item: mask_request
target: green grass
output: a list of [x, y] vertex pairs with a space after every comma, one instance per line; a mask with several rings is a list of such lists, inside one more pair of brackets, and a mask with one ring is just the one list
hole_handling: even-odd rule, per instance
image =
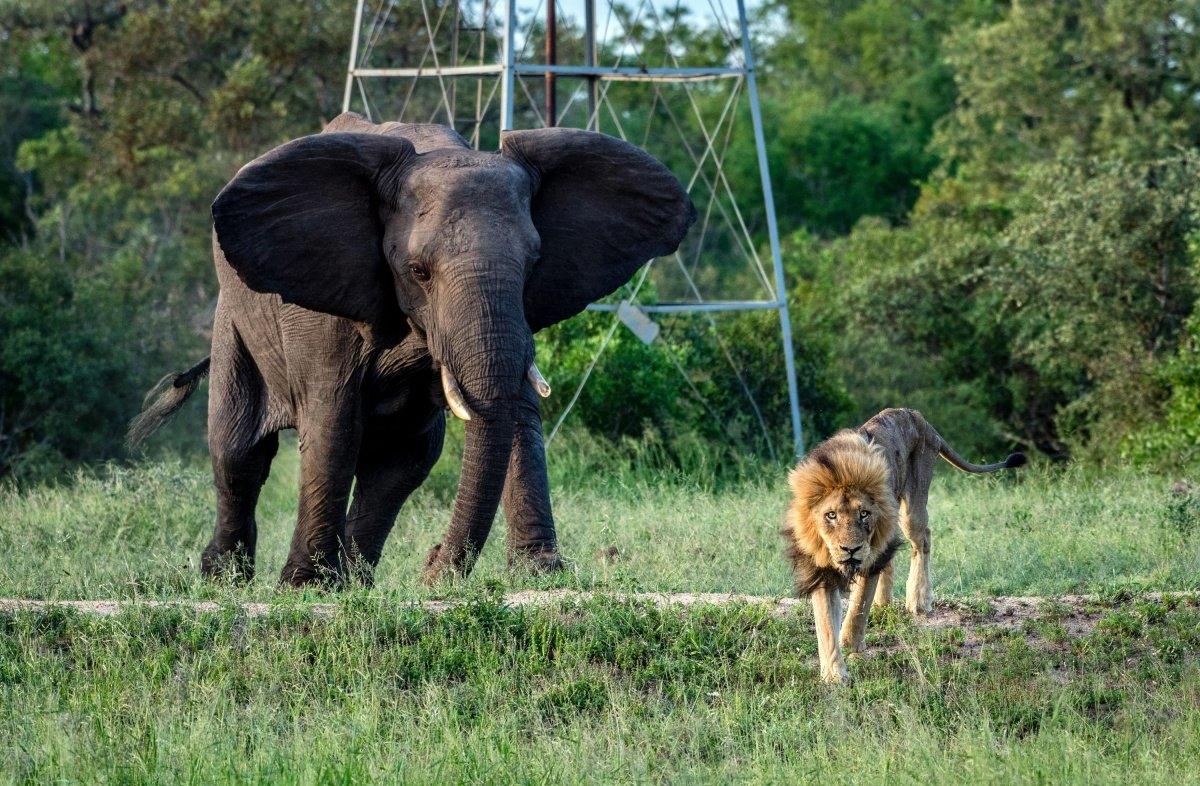
[[0, 615], [0, 743], [9, 752], [3, 772], [12, 782], [533, 783], [735, 782], [944, 783], [1182, 783], [1200, 773], [1200, 670], [1192, 656], [1200, 642], [1200, 612], [1194, 603], [1168, 603], [1150, 616], [1133, 606], [1115, 608], [1091, 634], [1045, 651], [1029, 647], [1019, 633], [994, 637], [975, 658], [948, 657], [947, 633], [913, 629], [898, 614], [872, 632], [872, 643], [889, 649], [854, 663], [856, 680], [848, 689], [826, 689], [817, 680], [811, 623], [804, 615], [778, 619], [751, 605], [681, 612], [606, 600], [551, 609], [508, 609], [482, 598], [440, 616], [377, 600], [356, 598], [329, 619], [286, 604], [267, 618], [249, 618], [234, 608], [216, 614], [141, 608], [106, 619], [56, 612]]
[[[403, 511], [388, 545], [376, 588], [331, 595], [277, 591], [274, 582], [288, 545], [295, 508], [296, 463], [291, 449], [282, 450], [260, 508], [260, 578], [247, 588], [212, 585], [197, 579], [195, 561], [209, 534], [214, 510], [206, 468], [167, 462], [84, 474], [59, 487], [0, 493], [0, 596], [42, 598], [215, 598], [222, 611], [137, 607], [104, 619], [63, 611], [0, 613], [0, 782], [235, 783], [493, 782], [498, 783], [1173, 783], [1200, 782], [1200, 611], [1195, 598], [1143, 601], [1144, 591], [1195, 591], [1200, 581], [1200, 535], [1196, 511], [1169, 493], [1172, 479], [1139, 472], [1033, 469], [1008, 478], [968, 478], [944, 471], [935, 482], [932, 506], [934, 593], [972, 606], [982, 596], [1093, 592], [1099, 622], [1085, 634], [1068, 630], [1067, 607], [1047, 601], [1023, 628], [977, 630], [979, 646], [965, 647], [966, 630], [916, 628], [895, 608], [876, 616], [869, 631], [870, 655], [851, 662], [852, 686], [832, 690], [818, 683], [812, 620], [806, 609], [781, 619], [756, 606], [662, 610], [609, 598], [542, 609], [506, 609], [495, 600], [498, 592], [535, 586], [609, 590], [720, 591], [782, 596], [790, 584], [778, 531], [787, 497], [783, 470], [746, 463], [732, 482], [702, 463], [687, 475], [655, 476], [636, 452], [606, 453], [592, 443], [567, 442], [551, 447], [552, 484], [563, 552], [575, 562], [573, 572], [542, 580], [506, 570], [500, 523], [472, 578], [431, 592], [415, 581], [422, 558], [445, 530], [454, 488], [453, 454]], [[431, 615], [406, 603], [433, 595], [458, 598], [465, 606]], [[271, 599], [277, 606], [267, 617], [248, 617], [238, 603]], [[310, 600], [334, 601], [339, 613], [319, 617]], [[611, 545], [620, 553], [612, 564], [594, 556]]]
[[[1004, 476], [970, 477], [943, 468], [934, 482], [931, 500], [934, 587], [936, 596], [1036, 595], [1134, 590], [1194, 590], [1200, 588], [1200, 507], [1185, 507], [1170, 493], [1171, 479], [1130, 470], [1108, 475], [1082, 469], [1052, 470], [1037, 467]], [[615, 452], [598, 455], [596, 446], [579, 442], [551, 446], [552, 493], [562, 550], [574, 566], [570, 573], [534, 584], [599, 589], [789, 594], [791, 584], [779, 534], [788, 497], [783, 468], [747, 464], [737, 482], [722, 482], [708, 466], [688, 476], [660, 476]], [[229, 593], [199, 580], [195, 561], [211, 533], [215, 502], [206, 466], [163, 463], [79, 475], [71, 484], [22, 492], [0, 491], [0, 554], [12, 555], [0, 563], [0, 596], [43, 598], [224, 597]], [[457, 480], [453, 443], [448, 457], [401, 511], [378, 572], [378, 593], [399, 597], [427, 597], [417, 579], [424, 556], [446, 531]], [[289, 545], [296, 513], [297, 465], [294, 447], [284, 444], [259, 506], [258, 581], [236, 595], [247, 600], [277, 598], [275, 584]], [[501, 516], [467, 588], [497, 581], [525, 587], [531, 577], [508, 574], [503, 553], [504, 524]], [[897, 592], [901, 592], [908, 562], [903, 551], [897, 561]], [[618, 551], [615, 561], [599, 557], [612, 546]]]

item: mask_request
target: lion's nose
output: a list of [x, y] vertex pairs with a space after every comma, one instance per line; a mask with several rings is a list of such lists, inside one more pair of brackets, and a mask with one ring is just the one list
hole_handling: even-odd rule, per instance
[[853, 547], [840, 546], [841, 549], [846, 552], [848, 557], [853, 557], [855, 553], [861, 548], [861, 544]]

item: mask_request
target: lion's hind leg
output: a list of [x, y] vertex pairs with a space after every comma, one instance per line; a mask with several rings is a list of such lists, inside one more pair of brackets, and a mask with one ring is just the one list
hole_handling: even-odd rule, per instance
[[914, 615], [930, 615], [933, 610], [933, 596], [929, 565], [930, 561], [931, 542], [926, 501], [923, 497], [920, 501], [903, 500], [901, 506], [901, 527], [912, 546], [911, 565], [906, 586], [906, 609]]
[[878, 574], [878, 582], [876, 586], [873, 603], [873, 608], [880, 608], [889, 605], [892, 601], [894, 581], [894, 565], [890, 561], [886, 568]]
[[845, 619], [841, 627], [839, 642], [843, 649], [851, 653], [857, 653], [863, 651], [865, 640], [865, 633], [872, 601], [875, 596], [880, 574], [868, 576], [859, 576], [852, 585], [849, 603]]

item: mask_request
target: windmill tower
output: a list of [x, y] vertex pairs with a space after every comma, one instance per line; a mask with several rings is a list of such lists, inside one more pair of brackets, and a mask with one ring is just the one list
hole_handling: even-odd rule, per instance
[[[686, 316], [707, 320], [720, 344], [717, 317], [728, 312], [775, 311], [778, 316], [795, 455], [803, 448], [794, 355], [774, 205], [744, 0], [709, 0], [707, 10], [696, 0], [631, 0], [627, 6], [614, 0], [534, 0], [537, 8], [519, 9], [515, 0], [358, 0], [342, 109], [355, 109], [373, 121], [436, 122], [452, 126], [478, 149], [496, 149], [501, 130], [561, 125], [586, 128], [622, 137], [667, 163], [688, 189], [701, 217], [675, 256], [649, 261], [619, 301], [592, 304], [589, 309], [615, 315], [609, 340], [620, 323], [627, 326], [649, 345], [658, 334], [660, 320]], [[735, 194], [726, 173], [731, 139], [748, 131], [754, 135], [756, 161], [738, 165], [757, 167], [758, 193]], [[748, 399], [773, 456], [776, 452], [749, 382], [735, 364], [728, 345], [719, 346]], [[767, 249], [759, 250], [742, 208], [752, 203], [765, 219]], [[582, 384], [548, 438], [552, 439], [582, 389]]]

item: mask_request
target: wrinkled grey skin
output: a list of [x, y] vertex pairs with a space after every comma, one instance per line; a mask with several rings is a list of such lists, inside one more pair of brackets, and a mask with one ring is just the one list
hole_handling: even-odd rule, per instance
[[[340, 582], [350, 570], [369, 582], [397, 513], [409, 494], [423, 482], [441, 452], [445, 423], [440, 367], [450, 368], [475, 416], [467, 422], [462, 472], [448, 533], [427, 557], [424, 580], [468, 571], [486, 539], [501, 500], [509, 523], [508, 554], [543, 570], [560, 567], [548, 489], [538, 398], [524, 377], [534, 355], [533, 333], [581, 311], [589, 302], [618, 288], [645, 260], [674, 251], [696, 216], [681, 185], [660, 163], [631, 145], [603, 135], [568, 129], [508, 132], [499, 153], [474, 152], [454, 131], [438, 126], [370, 123], [349, 112], [335, 119], [322, 133], [284, 144], [243, 167], [214, 202], [214, 258], [220, 289], [212, 344], [208, 434], [217, 494], [216, 532], [202, 556], [203, 573], [252, 576], [256, 543], [255, 507], [283, 428], [298, 429], [301, 458], [299, 514], [282, 583]], [[182, 403], [204, 368], [179, 374], [131, 431], [143, 436]]]

